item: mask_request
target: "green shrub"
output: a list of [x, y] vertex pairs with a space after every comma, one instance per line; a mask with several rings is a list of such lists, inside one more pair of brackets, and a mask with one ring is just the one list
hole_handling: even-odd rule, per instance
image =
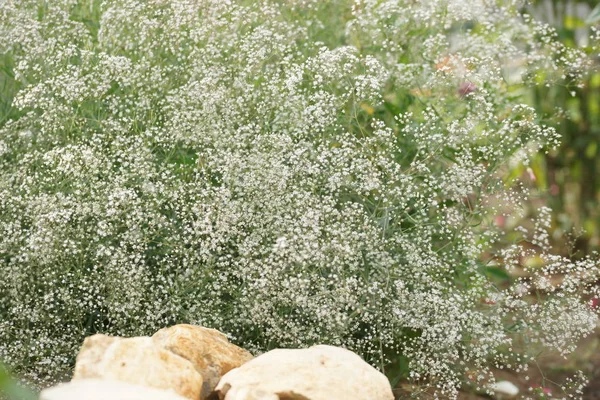
[[[595, 326], [595, 313], [581, 296], [598, 277], [593, 260], [573, 262], [548, 254], [544, 213], [531, 237], [548, 263], [531, 278], [506, 287], [496, 285], [493, 274], [505, 276], [525, 252], [517, 243], [492, 260], [481, 256], [500, 238], [492, 217], [513, 212], [527, 193], [506, 189], [500, 174], [508, 162], [525, 162], [539, 150], [558, 144], [555, 130], [539, 124], [535, 111], [521, 100], [524, 89], [545, 80], [578, 78], [588, 65], [585, 55], [554, 42], [552, 29], [518, 13], [518, 2], [500, 1], [311, 1], [59, 0], [10, 0], [0, 3], [2, 90], [0, 137], [0, 357], [40, 386], [68, 377], [81, 340], [88, 334], [143, 335], [178, 321], [218, 328], [252, 351], [325, 343], [347, 346], [381, 369], [397, 363], [412, 380], [425, 381], [452, 395], [468, 371], [477, 371], [476, 385], [485, 389], [495, 364], [525, 370], [531, 355], [519, 352], [520, 337], [566, 352]], [[567, 274], [559, 291], [546, 280], [553, 273]], [[546, 301], [530, 299], [539, 290], [557, 293]]]

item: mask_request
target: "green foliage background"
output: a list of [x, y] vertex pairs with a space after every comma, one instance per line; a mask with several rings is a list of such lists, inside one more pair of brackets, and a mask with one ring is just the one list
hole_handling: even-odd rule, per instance
[[[595, 57], [595, 66], [580, 87], [552, 86], [538, 86], [531, 94], [532, 103], [549, 124], [555, 127], [562, 137], [562, 144], [558, 149], [548, 155], [538, 155], [531, 167], [537, 179], [534, 183], [538, 191], [538, 202], [547, 204], [554, 210], [554, 236], [557, 240], [556, 244], [563, 253], [573, 253], [580, 257], [600, 249], [600, 74], [598, 58]], [[530, 8], [531, 13], [541, 20], [549, 23], [556, 28], [560, 41], [569, 46], [581, 48], [589, 53], [593, 51], [587, 38], [592, 34], [592, 28], [600, 24], [600, 6], [596, 0], [580, 1], [546, 0], [535, 2]], [[521, 166], [513, 171], [512, 177], [525, 173], [525, 167]], [[564, 242], [564, 234], [573, 236], [571, 242]]]

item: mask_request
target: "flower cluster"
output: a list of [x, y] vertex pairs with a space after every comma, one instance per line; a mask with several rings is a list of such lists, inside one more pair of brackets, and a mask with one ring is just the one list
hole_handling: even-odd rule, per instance
[[[543, 74], [545, 79], [577, 78], [586, 68], [586, 56], [557, 44], [550, 29], [519, 13], [518, 1], [378, 0], [337, 1], [109, 0], [7, 0], [0, 3], [0, 172], [0, 357], [40, 385], [67, 377], [79, 344], [91, 332], [138, 336], [179, 321], [221, 329], [238, 344], [257, 352], [278, 346], [297, 347], [321, 342], [349, 347], [383, 370], [400, 353], [410, 361], [410, 378], [432, 382], [442, 393], [454, 394], [467, 370], [477, 370], [484, 387], [495, 364], [524, 368], [529, 359], [512, 348], [517, 335], [526, 335], [547, 346], [569, 352], [575, 340], [593, 329], [595, 314], [581, 295], [597, 276], [592, 259], [575, 263], [548, 254], [543, 219], [534, 238], [548, 265], [535, 279], [500, 289], [488, 277], [482, 256], [498, 239], [489, 198], [514, 199], [524, 194], [508, 191], [497, 173], [509, 162], [526, 162], [535, 152], [557, 143], [556, 131], [542, 125], [532, 108], [523, 103], [523, 91]], [[564, 283], [548, 301], [529, 301], [532, 290], [548, 290], [548, 276], [564, 273]], [[501, 262], [509, 268], [526, 250], [517, 246], [505, 249]]]

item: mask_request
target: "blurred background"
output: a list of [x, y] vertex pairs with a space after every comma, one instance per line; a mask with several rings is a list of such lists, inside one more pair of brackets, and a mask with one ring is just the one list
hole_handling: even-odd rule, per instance
[[[531, 102], [543, 117], [545, 123], [555, 127], [562, 137], [562, 146], [548, 155], [539, 154], [529, 169], [519, 166], [510, 172], [512, 176], [527, 174], [534, 187], [535, 197], [532, 206], [536, 207], [544, 203], [553, 209], [553, 235], [556, 252], [580, 258], [600, 249], [600, 145], [600, 80], [599, 61], [596, 57], [594, 67], [581, 87], [552, 86], [548, 87], [540, 85], [531, 94]], [[588, 53], [592, 52], [591, 44], [592, 28], [600, 25], [600, 6], [598, 0], [536, 0], [530, 4], [527, 11], [537, 19], [553, 26], [557, 31], [559, 39], [567, 46], [580, 48]]]

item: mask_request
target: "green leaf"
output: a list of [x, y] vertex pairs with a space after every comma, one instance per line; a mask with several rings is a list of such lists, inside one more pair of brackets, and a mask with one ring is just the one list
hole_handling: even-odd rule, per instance
[[408, 378], [410, 370], [409, 365], [409, 359], [403, 355], [399, 355], [395, 363], [392, 367], [388, 367], [388, 377], [393, 388], [403, 379]]
[[600, 4], [598, 4], [591, 12], [587, 19], [586, 18], [585, 22], [587, 25], [591, 25], [597, 23], [600, 19]]
[[524, 173], [525, 169], [525, 167], [521, 164], [510, 170], [506, 177], [504, 178], [505, 182], [505, 185], [508, 186], [516, 179]]
[[10, 376], [8, 371], [5, 367], [0, 364], [0, 398], [10, 400], [37, 400], [38, 396], [33, 392], [26, 388], [20, 385]]
[[571, 30], [579, 28], [585, 27], [586, 23], [582, 20], [572, 15], [566, 15], [564, 19], [564, 25], [567, 29], [571, 29]]
[[543, 190], [547, 190], [548, 185], [547, 180], [547, 174], [546, 159], [543, 155], [539, 154], [532, 159], [531, 165], [531, 169], [536, 179], [536, 183], [537, 187]]
[[597, 152], [597, 142], [592, 142], [590, 143], [589, 143], [585, 150], [585, 154], [587, 158], [591, 159], [595, 157]]
[[489, 267], [485, 267], [485, 274], [489, 277], [493, 277], [500, 280], [505, 281], [510, 281], [511, 277], [510, 276], [504, 269], [494, 266], [487, 266]]
[[545, 266], [546, 264], [543, 258], [542, 258], [538, 256], [531, 256], [529, 257], [525, 257], [523, 261], [523, 265], [528, 268], [541, 268]]

